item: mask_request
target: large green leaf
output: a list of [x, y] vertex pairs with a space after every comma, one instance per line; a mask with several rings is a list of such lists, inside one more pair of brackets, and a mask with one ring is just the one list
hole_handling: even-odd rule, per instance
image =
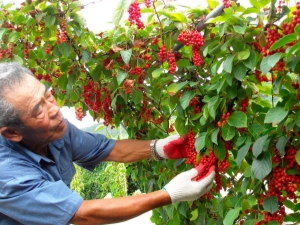
[[126, 77], [127, 77], [128, 73], [126, 73], [120, 70], [118, 70], [117, 73], [117, 81], [119, 85], [123, 82]]
[[224, 224], [225, 225], [230, 225], [234, 224], [235, 219], [237, 218], [240, 212], [241, 208], [240, 207], [238, 208], [230, 209], [226, 215], [223, 222]]
[[226, 123], [222, 126], [222, 136], [224, 139], [224, 140], [228, 141], [232, 139], [235, 135], [236, 134], [236, 130], [230, 126]]
[[50, 27], [55, 24], [56, 18], [56, 17], [51, 15], [47, 15], [44, 20], [45, 21], [45, 25], [46, 27]]
[[136, 105], [137, 103], [137, 105], [141, 103], [143, 99], [143, 93], [140, 89], [136, 88], [135, 87], [132, 91], [132, 100], [133, 100]]
[[252, 51], [251, 49], [249, 57], [245, 60], [242, 61], [245, 66], [250, 69], [254, 69], [254, 68], [256, 65], [257, 58], [256, 53], [253, 49]]
[[199, 152], [205, 147], [205, 144], [207, 136], [207, 132], [202, 132], [204, 133], [200, 133], [198, 137], [196, 138], [195, 145], [196, 151]]
[[216, 109], [218, 106], [219, 101], [219, 97], [217, 96], [215, 96], [211, 98], [208, 103], [208, 109], [210, 114], [213, 119], [215, 119], [216, 113]]
[[231, 73], [232, 71], [232, 66], [233, 60], [235, 56], [235, 54], [231, 54], [233, 55], [229, 55], [224, 62], [223, 67], [226, 72]]
[[193, 90], [191, 91], [187, 91], [182, 94], [180, 98], [180, 103], [183, 109], [186, 109], [188, 107], [191, 100], [195, 95], [195, 91]]
[[246, 114], [240, 111], [234, 111], [228, 119], [227, 121], [229, 125], [235, 127], [240, 128], [247, 127], [247, 118]]
[[285, 150], [286, 144], [288, 140], [286, 136], [282, 136], [282, 138], [281, 136], [276, 144], [276, 147], [280, 154], [283, 155], [285, 154]]
[[72, 49], [71, 45], [68, 43], [62, 43], [58, 45], [59, 50], [62, 55], [66, 58], [68, 58], [70, 56]]
[[122, 58], [124, 62], [128, 65], [131, 58], [132, 53], [132, 49], [127, 49], [129, 50], [121, 50], [120, 53]]
[[265, 143], [268, 138], [268, 135], [263, 135], [265, 136], [258, 138], [260, 139], [257, 139], [253, 145], [253, 147], [252, 151], [254, 156], [257, 157], [262, 153], [264, 146]]
[[289, 34], [284, 36], [278, 40], [270, 47], [269, 51], [272, 51], [284, 46], [285, 45], [294, 41], [297, 40], [297, 36], [293, 33], [291, 34]]
[[277, 62], [281, 59], [282, 53], [276, 53], [270, 56], [265, 57], [261, 62], [260, 67], [260, 69], [263, 74], [267, 74], [271, 69], [272, 68], [276, 65]]
[[237, 56], [238, 60], [243, 60], [248, 59], [250, 55], [250, 51], [249, 50], [245, 50], [245, 51], [238, 52]]
[[114, 15], [112, 16], [114, 25], [117, 26], [118, 26], [125, 12], [127, 12], [129, 6], [131, 2], [130, 0], [121, 0], [117, 6], [114, 11]]
[[273, 107], [275, 108], [271, 108], [267, 113], [264, 121], [266, 123], [275, 123], [275, 124], [279, 123], [288, 115], [289, 111], [284, 109], [283, 107]]
[[163, 73], [164, 69], [162, 68], [158, 68], [156, 69], [152, 72], [152, 76], [153, 78], [157, 78]]
[[0, 38], [1, 40], [3, 36], [7, 30], [6, 28], [2, 28], [1, 26], [0, 31]]
[[272, 214], [275, 213], [278, 209], [279, 208], [278, 201], [277, 197], [273, 196], [265, 198], [265, 200], [263, 202], [263, 207], [264, 209]]
[[265, 152], [267, 153], [264, 153], [263, 157], [257, 158], [253, 160], [252, 164], [251, 169], [254, 175], [258, 180], [263, 181], [264, 178], [271, 172], [272, 168], [271, 154], [269, 152]]
[[240, 81], [243, 81], [245, 76], [246, 76], [247, 69], [243, 63], [238, 63], [238, 64], [234, 66], [233, 71], [233, 73], [236, 79]]
[[240, 168], [242, 162], [247, 154], [250, 148], [251, 144], [252, 143], [246, 143], [243, 147], [238, 150], [238, 153], [235, 161], [236, 161], [237, 164]]
[[295, 116], [295, 123], [299, 128], [300, 126], [300, 111], [298, 111]]

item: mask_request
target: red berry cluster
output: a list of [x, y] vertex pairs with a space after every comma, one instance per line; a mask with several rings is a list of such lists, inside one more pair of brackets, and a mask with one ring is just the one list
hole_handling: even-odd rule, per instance
[[192, 30], [191, 32], [187, 30], [183, 30], [178, 36], [177, 40], [181, 42], [185, 45], [187, 46], [191, 45], [192, 46], [193, 58], [194, 64], [197, 66], [201, 66], [203, 62], [201, 58], [200, 51], [201, 46], [205, 45], [204, 44], [204, 39], [200, 32], [199, 32], [196, 30]]
[[255, 75], [258, 82], [268, 82], [269, 80], [266, 75], [262, 75], [261, 77], [261, 71], [257, 70], [255, 70]]
[[224, 7], [227, 8], [232, 7], [232, 3], [231, 0], [223, 0]]
[[148, 8], [152, 7], [151, 6], [151, 0], [144, 0], [145, 6]]
[[223, 113], [222, 118], [222, 120], [220, 121], [218, 121], [217, 125], [219, 125], [217, 126], [221, 128], [227, 121], [231, 114], [230, 112], [226, 112], [228, 113]]
[[126, 79], [124, 82], [123, 86], [126, 92], [126, 94], [128, 94], [132, 93], [132, 88], [134, 84], [134, 80], [130, 80]]
[[296, 11], [291, 12], [293, 13], [292, 23], [291, 21], [291, 23], [285, 22], [282, 23], [282, 30], [283, 34], [287, 35], [288, 34], [294, 33], [294, 29], [299, 23], [300, 25], [300, 3], [299, 0], [296, 4]]
[[194, 108], [194, 112], [192, 113], [197, 114], [201, 112], [201, 110], [200, 104], [197, 97], [194, 97], [190, 100], [189, 105], [192, 106]]
[[101, 108], [101, 94], [99, 84], [91, 80], [89, 80], [89, 81], [83, 88], [83, 92], [82, 96], [84, 99], [85, 104], [89, 107], [90, 110], [96, 113], [99, 113]]
[[56, 30], [56, 43], [59, 44], [61, 43], [61, 35], [60, 30], [58, 27]]
[[174, 124], [170, 124], [169, 128], [168, 129], [168, 133], [173, 133], [171, 132], [175, 131]]
[[169, 50], [167, 57], [168, 57], [169, 69], [169, 73], [174, 74], [176, 70], [176, 62], [174, 52], [173, 54], [172, 50]]
[[274, 149], [274, 155], [272, 158], [272, 164], [274, 165], [272, 169], [272, 179], [269, 179], [269, 188], [260, 201], [261, 206], [265, 198], [268, 197], [273, 196], [277, 197], [279, 206], [279, 210], [272, 214], [268, 212], [264, 212], [265, 217], [263, 221], [257, 222], [258, 225], [272, 221], [276, 221], [280, 224], [283, 224], [283, 219], [286, 215], [285, 209], [283, 203], [283, 201], [288, 199], [292, 200], [297, 204], [297, 197], [295, 193], [300, 185], [300, 174], [290, 175], [287, 173], [287, 169], [292, 168], [297, 168], [300, 173], [300, 165], [297, 164], [296, 159], [296, 154], [298, 150], [293, 147], [287, 148], [283, 159], [277, 150], [278, 149]]
[[47, 44], [45, 50], [46, 54], [49, 55], [51, 50], [50, 46], [51, 45]]
[[138, 76], [142, 74], [143, 70], [140, 66], [136, 66], [136, 67], [130, 70], [129, 73], [133, 75], [138, 75]]
[[156, 36], [152, 41], [153, 46], [154, 45], [157, 45], [159, 41], [159, 40]]
[[129, 19], [128, 19], [130, 23], [130, 25], [136, 24], [137, 28], [139, 29], [143, 29], [145, 28], [144, 23], [140, 20], [141, 16], [141, 14], [139, 4], [136, 0], [135, 2], [131, 3], [131, 5], [130, 5], [128, 10], [129, 14]]
[[291, 84], [294, 89], [297, 90], [299, 89], [299, 84], [298, 80], [294, 80], [296, 81], [292, 81]]
[[187, 153], [187, 159], [186, 164], [193, 164], [194, 166], [198, 165], [196, 158], [197, 156], [197, 152], [195, 148], [195, 133], [191, 130], [189, 133], [185, 134], [184, 139], [186, 144], [185, 147], [184, 151]]
[[82, 119], [84, 116], [84, 114], [82, 110], [82, 107], [78, 107], [75, 112], [76, 115], [76, 119], [82, 121]]
[[144, 92], [143, 99], [143, 103], [141, 111], [141, 116], [143, 119], [145, 123], [149, 121], [149, 119], [151, 116], [152, 109], [148, 107], [149, 105], [149, 101], [146, 94]]
[[279, 0], [278, 7], [277, 5], [277, 10], [275, 11], [279, 12], [282, 12], [282, 7], [285, 3], [285, 1], [283, 0]]
[[103, 124], [106, 126], [108, 126], [111, 122], [113, 114], [113, 112], [111, 108], [112, 99], [111, 98], [111, 94], [109, 90], [105, 88], [103, 88], [102, 92], [106, 93], [106, 96], [103, 102], [102, 103], [103, 110], [104, 114], [104, 119], [103, 117], [104, 121]]
[[158, 53], [158, 55], [160, 62], [163, 62], [167, 60], [167, 56], [166, 47], [165, 45], [162, 45]]
[[240, 104], [240, 111], [245, 112], [243, 113], [247, 113], [249, 102], [249, 98], [247, 97], [241, 101]]
[[52, 79], [51, 75], [47, 74], [46, 75], [40, 74], [36, 74], [38, 75], [35, 75], [38, 80], [44, 80], [50, 83], [52, 83]]
[[63, 42], [63, 43], [67, 41], [67, 36], [66, 25], [66, 21], [63, 21], [61, 27], [61, 42]]
[[24, 59], [28, 59], [29, 53], [29, 49], [27, 41], [24, 45]]

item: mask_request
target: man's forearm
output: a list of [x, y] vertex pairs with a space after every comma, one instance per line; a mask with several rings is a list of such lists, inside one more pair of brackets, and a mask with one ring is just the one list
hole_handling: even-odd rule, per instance
[[152, 192], [152, 193], [135, 196], [119, 198], [111, 199], [85, 200], [82, 204], [79, 209], [74, 216], [69, 222], [73, 224], [83, 225], [87, 225], [106, 224], [115, 223], [127, 220], [135, 217], [146, 212], [155, 208], [170, 204], [171, 200], [169, 194], [163, 190]]
[[110, 161], [128, 163], [137, 161], [145, 159], [151, 158], [150, 149], [150, 144], [151, 140], [118, 140], [109, 156], [104, 160], [106, 161]]

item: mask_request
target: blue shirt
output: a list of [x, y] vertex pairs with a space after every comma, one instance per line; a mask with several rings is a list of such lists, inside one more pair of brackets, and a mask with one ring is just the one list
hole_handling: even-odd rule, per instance
[[71, 181], [75, 173], [75, 168], [73, 162], [89, 170], [91, 170], [108, 156], [115, 144], [115, 140], [111, 140], [102, 135], [85, 132], [80, 130], [66, 120], [67, 128], [65, 135], [60, 139], [48, 144], [53, 160], [34, 153], [19, 143], [9, 141], [0, 136], [0, 225], [18, 225], [22, 224], [29, 225], [66, 225], [76, 212], [82, 203], [83, 199], [79, 194], [69, 189]]

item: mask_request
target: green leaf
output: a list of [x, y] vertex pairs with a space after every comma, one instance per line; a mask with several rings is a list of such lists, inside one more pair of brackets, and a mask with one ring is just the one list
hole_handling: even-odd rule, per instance
[[235, 129], [231, 127], [226, 123], [222, 126], [222, 137], [223, 137], [225, 141], [229, 141], [230, 140], [234, 137], [236, 133]]
[[131, 2], [130, 0], [121, 0], [115, 9], [114, 12], [113, 17], [112, 15], [114, 25], [117, 26], [118, 26], [122, 18], [124, 13], [127, 12], [129, 6]]
[[14, 31], [10, 33], [8, 37], [8, 42], [13, 42], [14, 43], [18, 41], [21, 36], [21, 33], [19, 32]]
[[261, 137], [255, 141], [254, 145], [253, 143], [253, 147], [252, 151], [254, 156], [257, 157], [261, 154], [265, 143], [268, 138], [268, 135], [264, 135], [266, 136]]
[[244, 65], [248, 68], [252, 70], [256, 65], [257, 58], [256, 53], [253, 49], [252, 51], [251, 49], [249, 57], [248, 56], [247, 60], [242, 61]]
[[122, 58], [124, 62], [128, 65], [130, 61], [132, 53], [132, 49], [127, 49], [129, 50], [121, 50], [120, 53]]
[[277, 49], [283, 46], [296, 40], [297, 40], [297, 36], [293, 33], [291, 34], [289, 34], [284, 36], [278, 40], [270, 47], [269, 51], [272, 51]]
[[300, 111], [298, 111], [295, 116], [295, 123], [299, 128], [300, 126]]
[[217, 144], [214, 148], [214, 152], [217, 158], [221, 161], [223, 161], [225, 159], [226, 155], [226, 151], [225, 146], [223, 141], [220, 141], [218, 146]]
[[260, 67], [260, 69], [263, 74], [267, 74], [271, 69], [272, 68], [276, 65], [277, 62], [281, 59], [282, 53], [276, 53], [270, 56], [265, 57], [261, 62]]
[[230, 116], [227, 121], [229, 125], [234, 127], [239, 128], [247, 127], [247, 115], [244, 113], [240, 111], [234, 111]]
[[254, 175], [258, 180], [263, 181], [264, 178], [271, 172], [272, 168], [271, 154], [268, 152], [267, 152], [262, 156], [264, 157], [254, 159], [252, 163], [251, 169]]
[[285, 147], [288, 140], [286, 136], [282, 136], [282, 138], [281, 136], [276, 144], [276, 147], [279, 152], [282, 156], [285, 154]]
[[62, 43], [58, 45], [59, 50], [62, 55], [66, 58], [68, 58], [70, 56], [72, 49], [71, 45], [68, 43]]
[[189, 83], [187, 82], [182, 82], [178, 83], [172, 83], [172, 84], [168, 86], [167, 91], [170, 95], [173, 95], [183, 88]]
[[140, 104], [142, 102], [143, 98], [143, 94], [141, 90], [137, 88], [134, 88], [132, 91], [132, 99], [136, 105]]
[[6, 28], [0, 28], [0, 38], [2, 41], [3, 36], [7, 30]]
[[152, 72], [152, 76], [153, 78], [157, 78], [163, 73], [164, 69], [162, 68], [158, 68], [156, 69]]
[[296, 157], [296, 162], [297, 160], [298, 165], [300, 165], [300, 151], [298, 150], [295, 157]]
[[250, 125], [248, 129], [250, 133], [251, 133], [254, 138], [254, 139], [258, 139], [261, 135], [261, 134], [264, 130], [264, 128], [261, 124], [257, 123], [252, 124], [251, 127]]
[[47, 15], [44, 20], [45, 24], [46, 27], [50, 27], [55, 24], [56, 18], [56, 17], [51, 15]]
[[82, 53], [82, 58], [85, 63], [88, 63], [90, 61], [91, 57], [91, 52], [87, 49], [85, 50], [83, 50]]
[[300, 24], [299, 24], [294, 28], [294, 32], [299, 36], [300, 36]]
[[245, 50], [245, 51], [238, 52], [237, 56], [238, 60], [243, 60], [248, 59], [250, 55], [250, 51], [249, 50]]
[[193, 221], [197, 219], [198, 217], [198, 209], [196, 209], [192, 211], [191, 214], [190, 220]]
[[117, 73], [117, 80], [119, 86], [124, 80], [127, 76], [128, 74], [120, 70], [118, 70]]
[[213, 119], [215, 119], [216, 113], [216, 108], [218, 107], [219, 97], [217, 96], [215, 96], [211, 98], [208, 103], [208, 109], [210, 114]]
[[283, 107], [273, 107], [275, 108], [271, 108], [267, 113], [265, 118], [264, 123], [273, 123], [277, 124], [281, 122], [288, 114], [289, 111], [284, 109]]
[[200, 133], [198, 137], [196, 138], [195, 143], [195, 147], [197, 152], [200, 152], [205, 146], [206, 139], [207, 135], [207, 132], [202, 132], [204, 133]]
[[297, 42], [296, 44], [291, 47], [288, 51], [286, 56], [288, 57], [292, 54], [296, 54], [294, 53], [297, 52], [300, 48], [300, 42]]
[[195, 91], [193, 90], [191, 91], [187, 91], [182, 94], [180, 98], [180, 103], [183, 109], [186, 109], [188, 107], [191, 100], [195, 95]]
[[233, 27], [236, 32], [240, 34], [244, 34], [247, 27], [246, 24], [244, 26], [234, 25]]
[[170, 17], [170, 19], [174, 21], [186, 23], [187, 21], [187, 17], [185, 16], [181, 13], [169, 13]]
[[185, 68], [190, 66], [190, 61], [186, 59], [181, 59], [176, 62], [177, 67], [181, 68]]
[[250, 148], [251, 144], [252, 143], [246, 143], [243, 147], [238, 150], [238, 153], [235, 161], [236, 161], [237, 164], [240, 168], [242, 162], [247, 154]]
[[269, 197], [266, 197], [264, 201], [263, 202], [263, 207], [264, 209], [272, 214], [276, 212], [278, 209], [279, 208], [278, 201], [277, 197], [273, 196]]
[[235, 54], [231, 54], [233, 55], [229, 55], [224, 62], [223, 67], [226, 72], [231, 73], [232, 71], [232, 66], [233, 60], [235, 56]]
[[234, 224], [235, 219], [237, 218], [241, 209], [240, 207], [238, 208], [232, 209], [231, 208], [228, 212], [225, 217], [223, 222], [224, 224], [225, 225], [230, 225]]
[[211, 138], [212, 142], [218, 145], [218, 135], [220, 130], [218, 127], [212, 134]]
[[238, 63], [238, 64], [234, 66], [233, 71], [233, 73], [236, 79], [240, 81], [243, 81], [247, 71], [247, 69], [243, 63]]

